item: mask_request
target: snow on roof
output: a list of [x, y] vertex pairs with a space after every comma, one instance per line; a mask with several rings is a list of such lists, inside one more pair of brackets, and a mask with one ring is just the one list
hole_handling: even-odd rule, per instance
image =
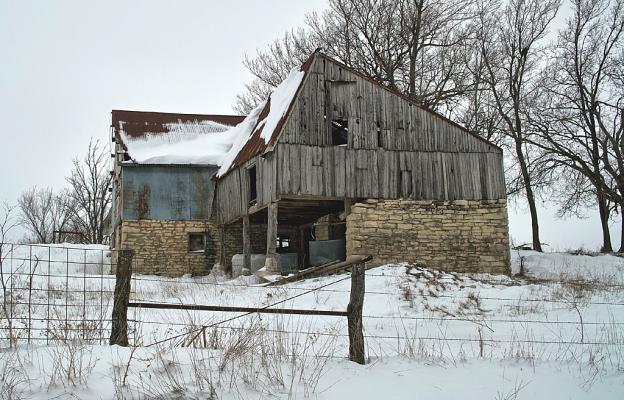
[[230, 131], [231, 127], [211, 121], [197, 121], [191, 122], [169, 123], [162, 125], [167, 128], [165, 132], [146, 133], [139, 137], [132, 137], [122, 130], [120, 134], [130, 156], [133, 162], [149, 164], [202, 164], [221, 165], [221, 160], [224, 154], [230, 149], [233, 138]]
[[223, 176], [230, 170], [264, 151], [268, 146], [276, 141], [286, 117], [313, 57], [310, 57], [301, 68], [292, 69], [286, 79], [276, 87], [268, 99], [262, 103], [240, 122], [235, 126], [228, 126], [236, 116], [204, 116], [209, 118], [189, 114], [187, 118], [173, 118], [178, 114], [156, 113], [142, 113], [146, 115], [152, 114], [149, 122], [142, 116], [136, 116], [137, 112], [113, 111], [113, 124], [131, 160], [126, 163], [163, 164], [206, 164], [220, 166], [217, 176]]
[[232, 127], [208, 120], [200, 121], [181, 121], [164, 123], [161, 132], [144, 132], [141, 136], [131, 135], [124, 131], [124, 122], [119, 120], [118, 129], [122, 140], [132, 161], [127, 162], [150, 164], [207, 164], [220, 166], [217, 176], [224, 175], [243, 158], [250, 158], [257, 154], [257, 146], [251, 151], [245, 152], [253, 138], [260, 139], [263, 148], [279, 133], [280, 123], [287, 113], [305, 74], [302, 69], [294, 68], [281, 84], [276, 87], [269, 99], [258, 106], [240, 123]]
[[224, 176], [232, 167], [240, 164], [261, 151], [279, 132], [279, 125], [287, 113], [293, 101], [305, 75], [305, 70], [298, 68], [293, 68], [287, 78], [279, 85], [275, 89], [268, 100], [256, 107], [244, 121], [232, 130], [237, 130], [237, 139], [225, 156], [216, 177]]

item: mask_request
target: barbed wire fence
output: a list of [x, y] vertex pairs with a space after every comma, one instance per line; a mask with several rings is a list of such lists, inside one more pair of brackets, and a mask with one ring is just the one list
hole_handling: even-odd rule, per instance
[[[436, 293], [414, 289], [409, 295], [402, 292], [401, 282], [395, 282], [394, 286], [381, 289], [376, 285], [365, 291], [366, 302], [376, 304], [400, 303], [403, 307], [391, 313], [381, 313], [373, 307], [372, 311], [363, 310], [364, 336], [370, 356], [403, 354], [407, 351], [425, 351], [426, 346], [449, 350], [448, 354], [461, 353], [468, 347], [476, 355], [508, 355], [515, 350], [517, 356], [530, 350], [558, 355], [564, 353], [582, 354], [596, 352], [596, 346], [614, 348], [620, 353], [624, 353], [624, 309], [623, 284], [570, 280], [565, 282], [540, 280], [539, 286], [570, 286], [574, 292], [589, 292], [581, 295], [542, 297], [535, 298], [483, 295], [478, 288], [467, 292], [449, 290]], [[153, 303], [154, 307], [135, 307], [129, 316], [131, 330], [141, 345], [150, 345], [168, 342], [205, 346], [212, 341], [204, 337], [197, 343], [187, 338], [198, 338], [197, 332], [213, 331], [212, 337], [218, 336], [216, 332], [239, 332], [248, 330], [249, 323], [239, 321], [257, 319], [263, 322], [263, 333], [293, 336], [330, 337], [342, 342], [341, 348], [348, 347], [348, 336], [346, 320], [316, 317], [314, 323], [305, 323], [310, 317], [264, 317], [252, 312], [236, 313], [202, 309], [202, 301], [215, 301], [214, 291], [242, 293], [249, 292], [265, 293], [254, 298], [287, 302], [302, 295], [309, 297], [329, 295], [342, 299], [345, 309], [350, 293], [349, 286], [336, 288], [349, 277], [338, 275], [328, 282], [311, 280], [301, 284], [278, 287], [246, 284], [241, 282], [217, 282], [199, 278], [183, 278], [179, 279], [133, 276], [133, 302], [146, 304]], [[442, 301], [459, 304], [471, 300], [477, 303], [486, 301], [492, 310], [484, 310], [478, 303], [473, 312], [456, 313], [440, 308], [427, 309], [427, 302]], [[556, 310], [573, 310], [591, 306], [605, 307], [613, 314], [606, 319], [569, 315], [560, 320]], [[481, 279], [480, 284], [494, 286], [536, 285], [535, 281], [525, 279], [505, 281]], [[373, 271], [366, 271], [366, 281], [391, 280], [396, 278]], [[615, 294], [609, 299], [593, 299], [590, 293], [598, 290]], [[548, 304], [553, 310], [552, 316], [540, 314], [540, 309]], [[181, 294], [209, 292], [206, 296], [175, 296]], [[221, 304], [237, 304], [236, 298], [225, 298]], [[258, 306], [266, 306], [269, 301], [259, 302]], [[243, 302], [254, 296], [241, 296]], [[414, 311], [415, 304], [425, 308]], [[506, 307], [510, 312], [497, 312]], [[344, 358], [345, 354], [337, 354], [336, 358]]]
[[[382, 274], [373, 269], [366, 272], [366, 281], [372, 284], [365, 291], [365, 304], [399, 304], [395, 310], [383, 310], [379, 307], [363, 307], [363, 331], [368, 357], [434, 351], [450, 354], [466, 352], [480, 356], [517, 352], [546, 352], [557, 355], [577, 349], [591, 353], [598, 347], [614, 348], [624, 354], [624, 285], [617, 283], [570, 281], [514, 281], [478, 280], [481, 285], [512, 285], [571, 286], [572, 296], [521, 297], [485, 295], [478, 287], [470, 290], [476, 297], [470, 300], [466, 291], [442, 289], [434, 292], [414, 285], [407, 291], [410, 281]], [[320, 315], [262, 315], [256, 312], [202, 311], [193, 309], [193, 305], [225, 305], [253, 306], [257, 308], [272, 308], [277, 303], [289, 305], [304, 304], [311, 309], [345, 311], [350, 295], [349, 276], [340, 275], [283, 286], [263, 286], [238, 280], [222, 282], [210, 277], [189, 277], [173, 278], [135, 274], [131, 278], [130, 302], [189, 306], [187, 310], [131, 308], [127, 317], [130, 346], [148, 346], [162, 342], [191, 346], [213, 346], [225, 337], [249, 330], [249, 326], [259, 323], [263, 332], [285, 341], [297, 336], [332, 339], [338, 343], [337, 348], [348, 348], [348, 326], [346, 319]], [[2, 348], [23, 343], [45, 344], [76, 339], [95, 344], [108, 344], [111, 333], [111, 318], [114, 299], [116, 256], [107, 249], [34, 245], [3, 244], [2, 260], [3, 298], [0, 322], [0, 342]], [[582, 311], [594, 306], [604, 307], [611, 315], [586, 315]], [[578, 311], [578, 319], [574, 312], [560, 320], [556, 310]], [[612, 295], [595, 297], [590, 294], [597, 290]], [[443, 304], [456, 304], [457, 310], [444, 309]], [[346, 351], [325, 356], [344, 358]], [[373, 284], [377, 280], [391, 282], [386, 286]], [[460, 305], [469, 302], [473, 309], [463, 309]], [[324, 299], [332, 296], [330, 309]], [[542, 311], [548, 306], [552, 312], [548, 314]]]

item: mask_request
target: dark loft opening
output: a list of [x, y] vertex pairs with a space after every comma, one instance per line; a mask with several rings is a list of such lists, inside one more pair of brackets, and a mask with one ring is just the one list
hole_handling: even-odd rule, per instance
[[250, 204], [255, 204], [257, 199], [257, 192], [256, 171], [256, 166], [254, 165], [248, 169], [249, 178], [249, 182]]
[[188, 238], [188, 252], [205, 252], [205, 233], [189, 233]]
[[339, 145], [346, 145], [348, 142], [348, 120], [342, 119], [333, 119], [331, 124], [332, 130], [332, 145], [336, 146]]

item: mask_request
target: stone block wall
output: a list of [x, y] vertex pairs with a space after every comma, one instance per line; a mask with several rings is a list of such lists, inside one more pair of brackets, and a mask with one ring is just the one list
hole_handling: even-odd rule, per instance
[[[236, 254], [243, 254], [243, 234], [242, 236], [243, 226], [242, 221], [239, 221], [225, 226], [225, 251], [226, 269], [230, 274], [232, 270], [232, 256]], [[250, 250], [252, 254], [266, 254], [267, 242], [267, 224], [250, 224]]]
[[[209, 273], [215, 263], [219, 262], [222, 247], [225, 252], [226, 270], [231, 269], [231, 259], [234, 254], [242, 252], [242, 223], [226, 226], [224, 233], [224, 247], [221, 246], [221, 237], [217, 225], [212, 221], [177, 221], [155, 220], [125, 220], [117, 227], [115, 248], [134, 250], [133, 272], [147, 274], [170, 276], [180, 276], [185, 274], [200, 275], [205, 275]], [[264, 253], [266, 249], [266, 225], [252, 225], [252, 252]], [[188, 233], [206, 233], [206, 252], [188, 252]]]
[[461, 272], [481, 272], [497, 274], [510, 274], [510, 258], [507, 207], [505, 200], [466, 201], [462, 200], [451, 202], [407, 200], [369, 200], [354, 204], [347, 218], [347, 256], [358, 255], [372, 255], [374, 265], [398, 262], [418, 262], [434, 269]]

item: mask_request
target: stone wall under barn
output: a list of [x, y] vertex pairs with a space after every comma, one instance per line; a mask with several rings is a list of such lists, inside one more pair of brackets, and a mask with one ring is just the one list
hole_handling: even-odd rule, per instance
[[354, 204], [347, 218], [347, 256], [358, 255], [373, 255], [373, 265], [400, 262], [416, 262], [434, 269], [461, 272], [480, 272], [498, 274], [510, 274], [510, 257], [507, 208], [505, 200], [494, 200], [472, 201], [460, 200], [452, 202], [405, 200], [370, 200]]
[[[129, 249], [134, 250], [133, 272], [137, 273], [170, 276], [181, 276], [185, 274], [200, 275], [207, 275], [215, 264], [219, 262], [221, 250], [221, 240], [219, 230], [216, 224], [211, 221], [179, 221], [157, 220], [124, 220], [118, 227], [116, 248]], [[242, 253], [242, 223], [227, 225], [224, 232], [226, 271], [231, 270], [231, 262], [233, 254]], [[264, 253], [266, 249], [266, 225], [252, 225], [251, 240], [252, 252]], [[206, 233], [206, 252], [190, 252], [188, 238], [190, 233]]]

